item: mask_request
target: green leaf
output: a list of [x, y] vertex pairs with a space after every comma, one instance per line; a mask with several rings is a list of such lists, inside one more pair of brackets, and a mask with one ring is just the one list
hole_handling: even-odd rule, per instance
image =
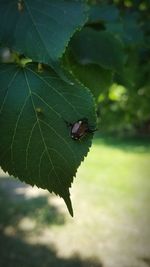
[[98, 96], [103, 92], [108, 90], [108, 89], [112, 83], [112, 77], [113, 75], [111, 71], [110, 70], [106, 70], [96, 65], [92, 64], [84, 66], [79, 64], [77, 64], [72, 67], [73, 74], [74, 72], [75, 77], [77, 77], [79, 81], [81, 81], [84, 85], [90, 89], [96, 99], [97, 100], [98, 100]]
[[120, 38], [125, 44], [126, 45], [132, 45], [137, 46], [135, 45], [144, 43], [144, 38], [143, 33], [141, 27], [141, 25], [139, 24], [137, 19], [135, 15], [134, 17], [134, 14], [127, 14], [123, 16], [122, 17], [120, 20], [113, 22], [108, 22], [106, 25], [106, 27], [107, 31], [111, 32], [116, 36]]
[[22, 9], [23, 10], [19, 11], [17, 5], [18, 0], [0, 0], [0, 42], [32, 59], [34, 61], [40, 62], [48, 64], [53, 68], [58, 71], [59, 67], [58, 63], [58, 59], [61, 58], [70, 39], [77, 29], [82, 27], [86, 21], [87, 17], [85, 4], [80, 1], [74, 1], [72, 0], [68, 2], [64, 0], [36, 0], [32, 1], [30, 0], [26, 0], [22, 1]]
[[0, 67], [0, 158], [0, 164], [4, 171], [8, 171], [8, 173], [32, 185], [37, 185], [38, 187], [45, 188], [58, 194], [63, 198], [67, 205], [70, 214], [73, 215], [71, 203], [69, 195], [69, 190], [77, 169], [81, 162], [87, 154], [91, 145], [92, 133], [88, 134], [80, 140], [72, 140], [70, 130], [66, 122], [73, 123], [82, 118], [87, 118], [90, 126], [95, 127], [95, 115], [94, 104], [92, 96], [88, 90], [76, 82], [71, 85], [63, 82], [50, 68], [39, 74], [35, 65], [27, 65], [24, 69], [12, 64], [1, 64]]
[[90, 10], [89, 19], [89, 23], [95, 23], [103, 21], [104, 22], [112, 22], [118, 19], [119, 15], [119, 11], [116, 6], [112, 5], [104, 4], [100, 3], [102, 4], [98, 4], [91, 6]]
[[138, 21], [138, 17], [137, 19], [136, 15], [132, 14], [133, 15], [126, 14], [123, 18], [123, 23], [125, 35], [124, 37], [127, 44], [131, 44], [135, 45], [143, 43], [144, 39], [143, 41], [143, 34], [140, 23]]
[[142, 55], [141, 50], [140, 51], [135, 47], [131, 48], [133, 49], [128, 50], [128, 59], [124, 68], [122, 75], [116, 75], [116, 77], [115, 78], [118, 83], [123, 85], [129, 89], [131, 93], [133, 91], [135, 95], [135, 90], [139, 89], [141, 87], [145, 86], [146, 82], [147, 83], [149, 75], [149, 69], [150, 69], [147, 63], [147, 62], [148, 61], [144, 62], [144, 56], [142, 56], [143, 63], [141, 60], [140, 56]]
[[97, 101], [99, 96], [102, 92], [107, 91], [110, 86], [112, 83], [113, 76], [113, 72], [109, 70], [107, 70], [97, 65], [92, 64], [84, 65], [84, 66], [75, 61], [71, 54], [70, 54], [68, 50], [68, 53], [66, 53], [64, 61], [65, 65], [68, 69], [75, 77], [77, 79], [85, 86], [89, 88]]
[[103, 31], [96, 31], [90, 28], [86, 27], [78, 33], [72, 38], [71, 44], [72, 52], [74, 56], [79, 63], [84, 65], [89, 64], [97, 64], [102, 67], [106, 69], [110, 69], [116, 71], [116, 72], [120, 72], [122, 71], [125, 58], [122, 42], [111, 34], [111, 33]]
[[111, 23], [108, 22], [106, 25], [106, 29], [107, 31], [112, 33], [113, 35], [117, 37], [124, 42], [126, 42], [124, 27], [122, 21], [117, 21], [113, 22], [109, 22]]

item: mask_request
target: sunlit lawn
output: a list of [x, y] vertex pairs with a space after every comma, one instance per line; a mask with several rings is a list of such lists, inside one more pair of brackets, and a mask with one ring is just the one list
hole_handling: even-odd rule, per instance
[[80, 168], [71, 190], [75, 216], [73, 219], [69, 216], [62, 200], [46, 193], [45, 191], [30, 187], [9, 178], [1, 173], [0, 190], [0, 267], [7, 267], [82, 267], [143, 267], [150, 266], [150, 141], [130, 140], [99, 139], [95, 139], [91, 150], [87, 158]]

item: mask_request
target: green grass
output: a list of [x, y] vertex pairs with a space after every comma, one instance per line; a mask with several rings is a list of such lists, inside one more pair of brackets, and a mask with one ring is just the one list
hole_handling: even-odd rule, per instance
[[[150, 144], [149, 140], [130, 139], [126, 140], [117, 140], [110, 138], [104, 139], [96, 138], [90, 152], [84, 163], [80, 167], [75, 181], [71, 190], [75, 216], [73, 219], [68, 215], [67, 211], [64, 207], [62, 200], [48, 194], [31, 197], [27, 197], [26, 194], [30, 188], [23, 185], [7, 178], [1, 178], [0, 194], [0, 248], [0, 266], [5, 267], [69, 267], [136, 267], [143, 267], [150, 266]], [[16, 188], [22, 188], [22, 193], [18, 196]]]

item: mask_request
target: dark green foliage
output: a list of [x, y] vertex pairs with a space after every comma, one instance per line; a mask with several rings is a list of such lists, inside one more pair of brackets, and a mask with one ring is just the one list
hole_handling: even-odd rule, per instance
[[122, 42], [116, 38], [110, 33], [105, 31], [97, 31], [87, 27], [83, 29], [83, 30], [76, 34], [76, 35], [73, 39], [72, 37], [71, 48], [72, 52], [77, 60], [77, 61], [83, 65], [90, 64], [96, 64], [105, 69], [110, 69], [118, 72], [122, 72], [124, 61], [124, 55]]
[[[100, 128], [102, 132], [111, 132], [120, 134], [127, 133], [132, 134], [141, 133], [150, 134], [150, 67], [149, 63], [150, 49], [149, 43], [150, 37], [149, 24], [150, 26], [150, 5], [148, 1], [117, 1], [117, 4], [112, 1], [90, 1], [90, 14], [86, 27], [74, 36], [70, 44], [67, 63], [69, 68], [82, 83], [91, 89], [98, 103], [98, 113], [100, 120]], [[112, 88], [116, 97], [112, 98]]]

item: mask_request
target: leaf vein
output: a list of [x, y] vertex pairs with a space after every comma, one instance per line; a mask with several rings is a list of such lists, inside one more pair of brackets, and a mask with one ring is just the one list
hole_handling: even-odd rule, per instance
[[23, 104], [19, 114], [17, 118], [14, 130], [11, 144], [11, 159], [13, 163], [13, 149], [14, 141], [18, 126], [19, 122], [20, 119], [24, 109], [29, 98], [29, 94], [25, 99], [24, 104]]
[[33, 125], [33, 127], [32, 127], [30, 132], [28, 141], [25, 154], [26, 154], [26, 168], [27, 170], [28, 162], [28, 155], [30, 143], [34, 129], [37, 123], [37, 120]]
[[66, 143], [66, 140], [60, 135], [59, 134], [55, 129], [45, 122], [41, 120], [40, 119], [41, 123], [45, 124], [49, 129], [50, 127], [50, 131], [51, 130], [65, 143], [68, 147], [72, 154], [74, 158], [75, 163], [76, 165], [76, 159], [75, 154], [69, 145], [67, 141]]
[[3, 100], [2, 104], [0, 108], [0, 114], [1, 114], [6, 101], [7, 100], [9, 88], [17, 75], [17, 74], [19, 70], [17, 70], [15, 74], [13, 76], [11, 80], [8, 85], [7, 90], [6, 88], [6, 93]]
[[56, 89], [52, 86], [46, 81], [44, 80], [46, 79], [44, 79], [35, 72], [32, 70], [28, 68], [28, 70], [32, 72], [41, 80], [50, 88], [54, 91], [62, 98], [63, 98], [64, 101], [68, 103], [67, 104], [71, 106], [74, 111], [80, 116], [82, 115], [75, 109], [75, 107], [62, 95], [64, 94], [62, 94]]

